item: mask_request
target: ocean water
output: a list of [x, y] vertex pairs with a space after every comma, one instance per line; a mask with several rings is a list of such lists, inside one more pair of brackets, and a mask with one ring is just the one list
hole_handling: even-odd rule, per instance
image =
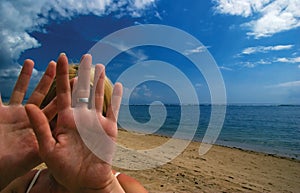
[[[228, 105], [226, 111], [223, 127], [217, 139], [216, 144], [271, 154], [293, 158], [300, 160], [300, 105]], [[177, 105], [132, 105], [130, 106], [122, 105], [120, 110], [119, 121], [120, 126], [128, 130], [139, 132], [157, 134], [172, 137], [176, 133], [175, 138], [190, 139], [197, 141], [202, 141], [204, 135], [207, 130], [211, 115], [212, 105], [185, 105], [181, 106]]]

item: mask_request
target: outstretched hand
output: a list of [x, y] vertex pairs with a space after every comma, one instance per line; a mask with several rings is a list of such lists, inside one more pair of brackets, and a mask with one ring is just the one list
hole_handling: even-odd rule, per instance
[[[23, 175], [41, 162], [38, 152], [38, 145], [37, 140], [33, 131], [22, 102], [28, 87], [34, 64], [32, 60], [25, 60], [23, 67], [16, 83], [8, 105], [3, 104], [0, 96], [0, 190], [1, 190], [16, 177]], [[55, 70], [56, 62], [50, 62], [48, 67], [42, 78], [34, 91], [26, 103], [39, 106], [47, 93], [55, 76]], [[50, 120], [55, 114], [55, 105], [48, 105], [43, 111], [46, 116]]]
[[[95, 76], [97, 81], [95, 88], [95, 92], [89, 97], [90, 93], [89, 84], [90, 79], [91, 55], [84, 55], [81, 61], [79, 68], [77, 85], [75, 88], [76, 96], [80, 98], [89, 98], [93, 100], [91, 110], [85, 102], [76, 99], [72, 107], [71, 91], [68, 73], [68, 58], [63, 54], [58, 58], [57, 65], [57, 106], [58, 114], [56, 127], [52, 133], [46, 117], [35, 105], [26, 105], [26, 111], [38, 140], [40, 155], [43, 160], [47, 165], [54, 178], [71, 192], [123, 192], [122, 188], [113, 174], [111, 168], [111, 164], [104, 159], [101, 159], [97, 156], [88, 148], [79, 132], [78, 125], [74, 117], [80, 115], [85, 121], [85, 126], [87, 130], [92, 130], [97, 136], [97, 130], [103, 130], [105, 135], [113, 142], [117, 137], [117, 118], [121, 100], [122, 92], [122, 85], [117, 83], [114, 87], [112, 101], [108, 106], [108, 111], [105, 118], [102, 114], [102, 109], [104, 96], [104, 80], [105, 74], [103, 66], [99, 65], [96, 66]], [[101, 148], [106, 149], [106, 153], [113, 154], [113, 147], [108, 147], [101, 146]], [[97, 117], [98, 125], [95, 121], [94, 117]], [[103, 139], [103, 136], [99, 136], [98, 140]]]

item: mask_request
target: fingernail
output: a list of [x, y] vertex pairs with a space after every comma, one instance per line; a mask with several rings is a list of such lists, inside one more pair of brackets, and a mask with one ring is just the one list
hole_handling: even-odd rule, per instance
[[61, 52], [59, 56], [66, 56], [66, 55], [63, 51], [62, 54]]
[[80, 60], [80, 63], [86, 56], [86, 54], [82, 55], [82, 56]]

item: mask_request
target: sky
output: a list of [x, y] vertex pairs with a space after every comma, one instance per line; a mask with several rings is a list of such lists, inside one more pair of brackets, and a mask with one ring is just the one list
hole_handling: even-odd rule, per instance
[[[0, 6], [0, 92], [3, 100], [7, 100], [10, 96], [15, 82], [24, 60], [29, 58], [35, 61], [35, 66], [27, 96], [30, 94], [46, 68], [50, 60], [56, 60], [60, 52], [65, 52], [69, 58], [70, 62], [79, 63], [81, 55], [86, 53], [99, 41], [112, 33], [127, 27], [149, 24], [157, 24], [170, 26], [181, 30], [191, 35], [201, 42], [214, 59], [223, 78], [226, 91], [227, 103], [274, 104], [300, 104], [300, 1], [296, 0], [207, 0], [203, 1], [195, 0], [118, 0], [93, 0], [89, 1], [81, 0], [49, 1], [17, 0], [13, 1], [1, 0]], [[177, 53], [166, 48], [151, 46], [143, 46], [128, 50], [114, 58], [110, 64], [106, 66], [108, 76], [113, 82], [132, 65], [142, 61], [155, 60], [163, 61], [175, 66], [190, 80], [194, 90], [197, 94], [200, 103], [207, 103], [211, 102], [210, 88], [207, 84], [205, 77], [186, 57], [185, 53]], [[128, 98], [133, 103], [149, 103], [155, 101], [161, 101], [165, 103], [176, 103], [181, 102], [176, 92], [177, 88], [188, 97], [191, 91], [184, 87], [178, 88], [172, 87], [166, 83], [152, 80], [139, 84], [132, 91], [124, 85], [124, 98]], [[164, 75], [176, 81], [176, 77], [166, 71]], [[199, 48], [190, 51], [194, 53], [203, 51]]]

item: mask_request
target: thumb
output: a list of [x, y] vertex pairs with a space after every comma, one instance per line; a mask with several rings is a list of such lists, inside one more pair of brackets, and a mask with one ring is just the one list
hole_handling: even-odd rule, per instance
[[47, 152], [51, 151], [55, 144], [55, 140], [52, 136], [51, 130], [49, 125], [48, 120], [44, 113], [36, 106], [32, 104], [26, 104], [25, 107], [26, 112], [34, 131], [38, 141], [39, 145], [40, 154], [43, 159], [43, 155], [47, 154]]

